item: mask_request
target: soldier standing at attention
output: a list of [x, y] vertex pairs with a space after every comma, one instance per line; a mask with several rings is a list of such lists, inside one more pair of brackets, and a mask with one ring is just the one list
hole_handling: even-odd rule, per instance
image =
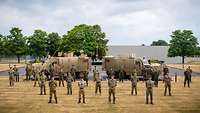
[[45, 85], [46, 79], [44, 71], [42, 71], [39, 79], [40, 80], [39, 84], [40, 82], [40, 95], [44, 94], [43, 93], [43, 91], [45, 96], [46, 94], [46, 86]]
[[109, 97], [108, 98], [110, 104], [111, 102], [111, 95], [113, 95], [113, 104], [115, 104], [115, 99], [116, 101], [115, 92], [116, 94], [115, 89], [116, 85], [117, 87], [117, 82], [115, 78], [114, 80], [114, 74], [113, 76], [112, 74], [111, 79], [108, 80], [109, 93]]
[[122, 69], [121, 68], [119, 71], [119, 82], [122, 82], [123, 84], [124, 74]]
[[83, 72], [84, 76], [84, 81], [86, 81], [86, 84], [88, 88], [88, 73], [87, 72]]
[[14, 69], [13, 71], [12, 67], [8, 67], [10, 68], [8, 74], [9, 72], [9, 84], [10, 86], [14, 86], [14, 80], [15, 82], [14, 77]]
[[[165, 77], [165, 75], [168, 75], [169, 71], [168, 67], [166, 65], [163, 69], [163, 78], [166, 78]], [[164, 83], [164, 79], [163, 79], [163, 80]]]
[[73, 79], [75, 83], [76, 77], [76, 70], [74, 66], [75, 65], [72, 65], [71, 71], [72, 77], [75, 79]]
[[146, 81], [146, 104], [148, 104], [149, 97], [150, 95], [150, 103], [153, 104], [153, 89], [154, 83], [151, 79], [150, 77], [149, 80]]
[[59, 77], [59, 88], [61, 84], [61, 82], [64, 88], [64, 73], [62, 68], [58, 69], [60, 70]]
[[96, 82], [95, 91], [95, 95], [96, 93], [97, 95], [98, 89], [101, 96], [101, 77], [97, 69], [96, 72], [94, 80]]
[[184, 88], [186, 84], [186, 82], [187, 82], [189, 89], [190, 87], [190, 71], [186, 69], [186, 71], [184, 73], [185, 77], [184, 82]]
[[187, 69], [190, 73], [189, 74], [189, 81], [192, 82], [191, 80], [192, 70], [189, 65]]
[[34, 87], [36, 87], [37, 81], [38, 83], [40, 73], [39, 68], [40, 67], [33, 67], [35, 68], [34, 71]]
[[26, 64], [25, 70], [26, 72], [26, 80], [28, 80], [28, 76], [29, 72], [28, 73], [29, 64]]
[[19, 82], [19, 73], [17, 68], [15, 64], [13, 69], [14, 71], [14, 75], [16, 78], [16, 82]]
[[169, 75], [165, 75], [164, 81], [165, 83], [165, 87], [164, 96], [166, 96], [167, 90], [168, 88], [169, 96], [171, 96], [171, 80], [172, 80], [170, 76]]
[[93, 75], [94, 81], [98, 70], [96, 69], [96, 65], [93, 71]]
[[66, 78], [67, 86], [67, 95], [72, 95], [72, 88], [73, 76], [72, 78], [71, 73], [68, 73]]
[[56, 105], [58, 103], [56, 94], [56, 90], [57, 84], [55, 80], [54, 81], [54, 77], [52, 77], [49, 83], [50, 91], [50, 96], [48, 104], [49, 103], [53, 102], [52, 101], [52, 96], [53, 94], [56, 102]]
[[131, 94], [132, 96], [135, 89], [135, 95], [137, 95], [137, 80], [138, 82], [137, 73], [135, 71], [132, 76], [131, 74], [131, 83], [132, 89], [131, 87], [132, 91], [131, 89]]
[[85, 81], [84, 81], [82, 76], [81, 75], [81, 79], [78, 83], [79, 89], [79, 97], [78, 104], [81, 103], [81, 95], [83, 99], [83, 103], [85, 103], [85, 93], [84, 89], [86, 85]]

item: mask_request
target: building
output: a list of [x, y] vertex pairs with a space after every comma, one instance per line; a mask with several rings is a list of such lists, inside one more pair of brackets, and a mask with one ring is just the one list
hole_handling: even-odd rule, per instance
[[[129, 56], [131, 55], [142, 58], [143, 57], [147, 58], [148, 59], [153, 59], [155, 60], [166, 61], [164, 62], [170, 64], [175, 63], [180, 63], [182, 62], [182, 58], [180, 57], [167, 57], [169, 46], [122, 46], [115, 45], [111, 46], [108, 46], [108, 48], [107, 55], [110, 56]], [[193, 58], [189, 57], [191, 58], [186, 58], [185, 60], [186, 64], [187, 62], [196, 61], [200, 61], [200, 58], [197, 57]]]

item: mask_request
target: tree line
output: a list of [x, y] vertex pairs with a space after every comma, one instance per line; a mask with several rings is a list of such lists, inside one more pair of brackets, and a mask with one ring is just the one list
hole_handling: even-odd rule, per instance
[[22, 29], [18, 28], [19, 27], [14, 27], [9, 31], [9, 35], [5, 35], [5, 36], [0, 34], [0, 56], [15, 56], [18, 58], [18, 62], [20, 62], [20, 57], [24, 55], [28, 55], [32, 56], [36, 59], [40, 59], [49, 56], [47, 55], [53, 56], [57, 56], [59, 51], [60, 52], [74, 52], [75, 55], [79, 56], [82, 52], [88, 56], [93, 58], [93, 59], [97, 58], [102, 59], [102, 57], [106, 55], [108, 41], [104, 32], [102, 32], [101, 27], [98, 25], [90, 25], [83, 24], [76, 26], [71, 30], [62, 36], [55, 32], [47, 33], [46, 31], [39, 29], [34, 30], [33, 34], [29, 36], [25, 36], [22, 32]]

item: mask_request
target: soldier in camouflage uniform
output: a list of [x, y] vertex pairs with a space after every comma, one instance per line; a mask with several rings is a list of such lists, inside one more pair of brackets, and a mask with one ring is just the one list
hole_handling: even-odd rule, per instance
[[113, 74], [114, 76], [115, 74], [115, 73], [113, 69], [111, 67], [110, 69], [107, 73], [108, 77], [109, 80]]
[[158, 87], [159, 75], [160, 73], [158, 71], [154, 71], [154, 83], [155, 87]]
[[16, 79], [16, 82], [19, 82], [19, 73], [17, 68], [15, 64], [13, 69], [14, 71], [14, 75]]
[[44, 95], [46, 95], [46, 88], [45, 84], [46, 80], [45, 72], [43, 71], [42, 71], [39, 79], [40, 91], [40, 95], [42, 95], [44, 91]]
[[132, 96], [135, 89], [135, 95], [137, 95], [137, 80], [138, 82], [137, 73], [135, 71], [132, 76], [131, 74], [131, 87], [132, 85], [131, 90], [131, 94]]
[[26, 72], [26, 80], [28, 80], [29, 70], [28, 72], [29, 64], [26, 64], [25, 70]]
[[61, 84], [61, 82], [64, 88], [64, 73], [62, 68], [58, 69], [60, 70], [59, 77], [59, 88]]
[[50, 92], [50, 96], [48, 104], [49, 103], [53, 102], [52, 101], [52, 95], [54, 95], [54, 97], [57, 105], [57, 102], [58, 104], [56, 93], [57, 82], [53, 79], [55, 78], [53, 76], [49, 82]]
[[96, 83], [95, 89], [95, 93], [96, 95], [99, 89], [100, 96], [101, 94], [101, 77], [99, 72], [97, 71], [99, 70], [96, 70], [95, 74], [94, 78], [95, 76], [94, 80]]
[[54, 62], [52, 63], [50, 63], [49, 68], [50, 80], [53, 76], [53, 72]]
[[165, 85], [164, 97], [165, 95], [166, 97], [167, 90], [168, 88], [169, 96], [171, 96], [171, 81], [172, 81], [171, 77], [168, 76], [170, 75], [165, 75], [164, 79]]
[[192, 82], [191, 79], [192, 75], [191, 77], [192, 73], [192, 70], [189, 65], [187, 69], [190, 73], [189, 74], [189, 81]]
[[67, 95], [72, 95], [72, 88], [73, 76], [72, 78], [71, 73], [68, 73], [66, 78], [67, 86]]
[[84, 82], [85, 80], [87, 87], [88, 85], [88, 73], [86, 72], [82, 73], [84, 74]]
[[75, 82], [76, 78], [76, 67], [75, 69], [74, 65], [72, 65], [71, 72], [74, 82]]
[[78, 82], [79, 90], [79, 97], [78, 104], [81, 103], [81, 95], [83, 99], [83, 103], [85, 103], [85, 93], [84, 89], [86, 85], [85, 80], [84, 82], [83, 77], [80, 78], [82, 79]]
[[111, 95], [113, 95], [113, 104], [115, 104], [116, 96], [115, 98], [115, 93], [116, 93], [115, 89], [117, 85], [117, 82], [115, 78], [114, 80], [114, 74], [113, 76], [112, 74], [111, 79], [108, 80], [109, 94], [108, 99], [110, 104], [111, 102]]
[[[165, 75], [168, 75], [169, 71], [168, 67], [166, 65], [163, 69], [163, 78], [165, 77]], [[163, 80], [164, 83], [164, 79]]]
[[150, 103], [153, 104], [153, 89], [154, 83], [151, 79], [150, 77], [149, 80], [146, 81], [146, 104], [148, 104], [149, 100], [149, 95], [150, 97]]
[[34, 87], [36, 87], [36, 85], [39, 79], [40, 74], [40, 70], [39, 67], [34, 67]]
[[120, 69], [119, 72], [119, 82], [122, 82], [123, 84], [124, 74], [124, 73], [122, 69]]
[[186, 71], [184, 73], [185, 77], [184, 82], [184, 88], [187, 82], [188, 87], [190, 87], [190, 71], [186, 69]]
[[14, 80], [15, 82], [14, 77], [14, 70], [12, 68], [11, 66], [8, 73], [9, 73], [9, 84], [10, 86], [14, 86]]

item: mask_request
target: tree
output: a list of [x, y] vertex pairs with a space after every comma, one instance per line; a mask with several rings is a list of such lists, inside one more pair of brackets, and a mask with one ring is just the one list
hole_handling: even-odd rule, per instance
[[3, 42], [4, 40], [3, 35], [0, 34], [0, 58], [2, 54], [3, 56], [4, 52], [4, 50], [3, 47], [4, 49]]
[[47, 33], [44, 31], [38, 29], [36, 30], [35, 30], [32, 36], [28, 37], [28, 42], [29, 52], [31, 53], [28, 53], [36, 58], [41, 58], [47, 56], [47, 48], [46, 50], [47, 46], [47, 41], [46, 43], [47, 37]]
[[157, 40], [159, 41], [153, 41], [151, 45], [152, 46], [168, 46], [168, 43], [166, 41], [162, 40]]
[[76, 26], [65, 35], [63, 35], [63, 41], [61, 45], [61, 50], [65, 52], [73, 52], [77, 55], [80, 55], [80, 51], [83, 51], [85, 55], [86, 53], [87, 55], [87, 56], [91, 57], [94, 59], [98, 54], [98, 58], [102, 59], [101, 58], [106, 55], [107, 45], [108, 40], [105, 39], [105, 33], [101, 31], [101, 29], [99, 25], [92, 25], [94, 26], [82, 24], [77, 26]]
[[196, 54], [198, 42], [196, 37], [194, 36], [192, 31], [190, 30], [186, 30], [180, 31], [182, 30], [177, 30], [173, 32], [172, 33], [171, 37], [172, 39], [170, 41], [170, 47], [168, 51], [168, 56], [171, 57], [181, 56], [182, 57], [182, 61], [183, 67], [184, 69], [184, 63], [185, 57], [195, 56], [194, 55]]
[[61, 41], [61, 37], [57, 34], [59, 33], [51, 32], [53, 33], [48, 34], [47, 39], [47, 52], [50, 53], [48, 54], [52, 56], [57, 55]]
[[7, 42], [6, 40], [7, 46], [5, 46], [9, 52], [7, 52], [7, 54], [14, 55], [16, 55], [18, 59], [18, 63], [20, 63], [20, 58], [21, 56], [26, 54], [26, 46], [27, 48], [26, 44], [26, 40], [22, 33], [22, 30], [16, 27], [13, 27], [10, 31], [10, 35], [7, 36]]

